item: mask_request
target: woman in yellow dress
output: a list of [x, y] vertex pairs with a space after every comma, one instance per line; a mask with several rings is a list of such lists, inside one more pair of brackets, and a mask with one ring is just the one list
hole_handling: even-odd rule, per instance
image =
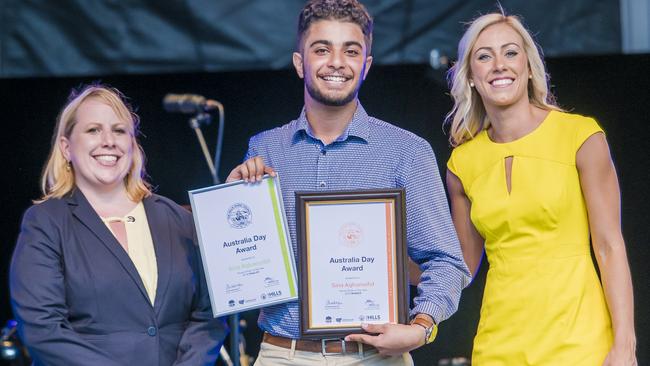
[[[473, 365], [636, 365], [632, 283], [621, 230], [619, 188], [615, 171], [603, 131], [593, 119], [563, 112], [548, 91], [547, 76], [537, 45], [517, 17], [494, 13], [482, 16], [473, 21], [459, 43], [457, 61], [449, 75], [454, 106], [447, 118], [450, 128], [450, 140], [454, 150], [448, 163], [447, 183], [451, 199], [452, 215], [468, 266], [475, 275], [485, 249], [489, 266], [479, 325], [474, 342]], [[600, 281], [590, 253], [590, 237], [600, 272]]]

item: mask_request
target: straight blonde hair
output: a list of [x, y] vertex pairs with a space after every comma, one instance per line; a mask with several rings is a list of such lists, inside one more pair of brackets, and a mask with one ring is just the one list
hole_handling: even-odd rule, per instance
[[88, 99], [95, 99], [111, 107], [118, 117], [127, 123], [129, 133], [132, 139], [133, 152], [131, 165], [124, 181], [128, 196], [132, 201], [137, 202], [151, 195], [151, 186], [145, 179], [146, 174], [144, 166], [145, 162], [145, 155], [137, 139], [139, 132], [139, 117], [135, 113], [123, 94], [117, 89], [98, 84], [83, 86], [79, 91], [73, 90], [58, 117], [52, 140], [50, 153], [41, 177], [41, 185], [42, 197], [34, 202], [41, 202], [53, 198], [60, 198], [71, 192], [75, 187], [74, 167], [64, 157], [60, 147], [61, 138], [65, 137], [69, 139], [76, 124], [76, 113], [81, 104]]
[[491, 124], [480, 96], [469, 84], [471, 53], [477, 39], [483, 30], [492, 25], [504, 23], [510, 26], [522, 37], [530, 71], [532, 76], [528, 84], [528, 96], [531, 104], [545, 110], [562, 110], [557, 104], [554, 97], [549, 89], [548, 82], [549, 78], [542, 57], [542, 52], [518, 17], [513, 15], [505, 15], [502, 8], [500, 13], [492, 13], [481, 16], [471, 22], [460, 41], [458, 47], [458, 59], [448, 72], [447, 77], [454, 106], [445, 118], [445, 124], [449, 126], [449, 139], [451, 146], [455, 147], [473, 138], [483, 130], [488, 128]]

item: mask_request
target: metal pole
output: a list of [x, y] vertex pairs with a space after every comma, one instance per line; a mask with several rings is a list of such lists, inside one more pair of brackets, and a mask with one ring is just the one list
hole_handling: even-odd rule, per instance
[[240, 358], [239, 343], [240, 337], [239, 318], [239, 314], [233, 314], [229, 316], [230, 330], [230, 353], [232, 361], [234, 366], [240, 366]]
[[[215, 155], [216, 167], [211, 157], [206, 143], [200, 127], [202, 123], [209, 123], [212, 117], [207, 113], [199, 113], [190, 119], [189, 123], [191, 128], [195, 131], [214, 184], [220, 184], [217, 170], [221, 155], [221, 151], [223, 138], [224, 120], [224, 110], [222, 104], [216, 101], [209, 102], [219, 110], [219, 124], [217, 146]], [[240, 366], [240, 357], [239, 342], [240, 338], [239, 315], [234, 314], [229, 316], [230, 336], [230, 359], [226, 358], [229, 355], [221, 353], [222, 357], [228, 366]]]
[[223, 142], [224, 126], [224, 109], [223, 105], [219, 102], [215, 100], [207, 100], [206, 102], [208, 106], [217, 108], [219, 115], [219, 120], [217, 140], [214, 159], [214, 164], [216, 171], [216, 179], [215, 184], [220, 183], [218, 176], [220, 165], [221, 155]]
[[200, 123], [209, 123], [210, 119], [210, 115], [206, 113], [200, 113], [190, 119], [190, 126], [195, 132], [208, 167], [214, 184], [218, 184], [219, 182], [214, 164], [211, 157], [204, 137], [200, 128]]

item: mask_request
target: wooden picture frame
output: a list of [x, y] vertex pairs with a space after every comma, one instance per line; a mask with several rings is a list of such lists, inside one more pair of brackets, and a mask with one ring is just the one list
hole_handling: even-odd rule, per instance
[[406, 324], [408, 317], [408, 296], [405, 209], [405, 189], [382, 189], [376, 190], [314, 192], [296, 192], [297, 231], [299, 248], [299, 283], [301, 318], [301, 337], [319, 339], [340, 337], [353, 333], [363, 333], [361, 323], [397, 323]]

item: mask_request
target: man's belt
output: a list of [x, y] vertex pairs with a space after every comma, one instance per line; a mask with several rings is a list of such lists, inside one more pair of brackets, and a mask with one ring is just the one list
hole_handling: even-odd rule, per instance
[[[295, 350], [320, 353], [327, 355], [353, 353], [358, 353], [360, 345], [358, 342], [347, 342], [340, 338], [332, 338], [330, 339], [315, 340], [297, 339], [296, 341]], [[292, 347], [292, 339], [290, 338], [275, 336], [264, 332], [263, 341], [272, 345], [284, 348], [291, 349]], [[365, 344], [361, 346], [363, 351], [375, 350], [375, 348], [369, 345]]]

